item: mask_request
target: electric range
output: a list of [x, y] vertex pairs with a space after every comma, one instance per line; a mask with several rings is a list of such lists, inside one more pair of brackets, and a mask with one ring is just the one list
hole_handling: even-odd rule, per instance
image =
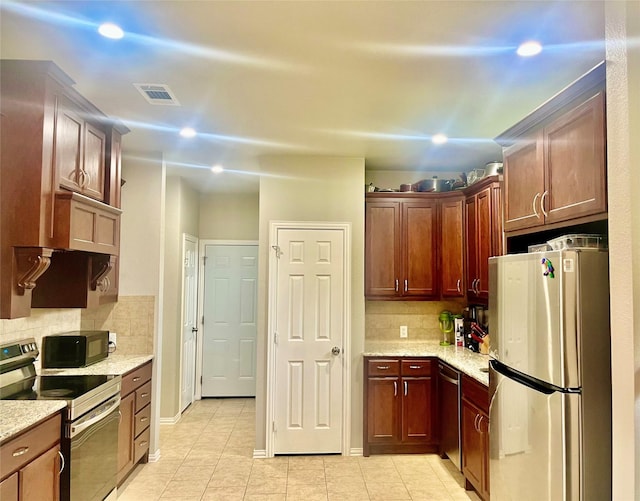
[[30, 338], [22, 341], [0, 345], [0, 400], [64, 400], [68, 404], [63, 414], [63, 429], [61, 433], [61, 449], [67, 466], [61, 473], [61, 501], [101, 501], [105, 499], [115, 499], [116, 493], [118, 431], [121, 414], [119, 410], [121, 381], [121, 375], [37, 375], [34, 363], [40, 353], [34, 339]]

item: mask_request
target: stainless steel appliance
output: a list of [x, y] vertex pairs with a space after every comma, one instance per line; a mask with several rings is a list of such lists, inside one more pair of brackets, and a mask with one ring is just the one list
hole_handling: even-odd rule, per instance
[[98, 501], [116, 499], [117, 455], [121, 376], [107, 375], [54, 375], [36, 376], [34, 362], [39, 353], [34, 338], [18, 342], [0, 345], [0, 400], [63, 400], [67, 402], [67, 407], [63, 415], [63, 425], [61, 447], [65, 462], [60, 481], [62, 501]]
[[461, 469], [461, 455], [462, 451], [461, 447], [460, 426], [461, 413], [460, 406], [461, 396], [460, 373], [444, 363], [440, 362], [438, 365], [439, 371], [438, 386], [440, 418], [440, 440], [439, 451], [442, 458], [448, 457], [460, 472]]
[[107, 358], [109, 351], [109, 332], [104, 330], [91, 331], [72, 331], [43, 337], [42, 346], [42, 357], [41, 364], [43, 368], [74, 368], [87, 366]]
[[560, 250], [489, 258], [490, 286], [489, 311], [492, 336], [490, 370], [490, 386], [492, 393], [490, 413], [490, 489], [492, 501], [595, 500], [611, 499], [611, 398], [608, 252], [600, 250]]

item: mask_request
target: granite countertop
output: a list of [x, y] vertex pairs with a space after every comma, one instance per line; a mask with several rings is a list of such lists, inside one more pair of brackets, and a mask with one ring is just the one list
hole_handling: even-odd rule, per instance
[[476, 353], [466, 348], [454, 346], [440, 346], [438, 341], [366, 341], [363, 356], [381, 356], [436, 357], [488, 387], [489, 381], [488, 372], [481, 371], [482, 368], [488, 368], [489, 356]]
[[66, 407], [66, 401], [62, 400], [31, 401], [21, 400], [0, 400], [0, 443], [14, 436], [43, 420], [53, 415]]
[[[44, 419], [65, 408], [67, 404], [65, 400], [0, 400], [0, 442], [18, 434]], [[136, 368], [153, 359], [153, 355], [125, 355], [111, 354], [107, 359], [87, 367], [71, 369], [43, 369], [39, 374], [46, 375], [122, 375]]]
[[122, 375], [136, 368], [153, 359], [153, 355], [120, 355], [115, 353], [109, 355], [108, 358], [99, 362], [86, 367], [69, 369], [43, 369], [40, 374], [47, 375]]

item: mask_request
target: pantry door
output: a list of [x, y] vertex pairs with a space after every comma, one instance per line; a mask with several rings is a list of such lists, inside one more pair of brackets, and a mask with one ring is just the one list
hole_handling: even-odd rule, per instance
[[273, 454], [320, 454], [344, 452], [345, 417], [347, 413], [344, 390], [347, 385], [345, 363], [349, 358], [345, 353], [348, 325], [349, 280], [348, 263], [348, 225], [333, 227], [329, 224], [317, 227], [309, 223], [299, 225], [276, 228], [271, 248], [272, 255], [270, 275], [270, 317], [273, 330], [270, 334], [271, 355], [270, 380], [267, 387], [273, 406], [271, 436]]
[[203, 329], [202, 380], [201, 397], [255, 397], [257, 310], [258, 246], [254, 243], [248, 244], [217, 244], [204, 246], [204, 280], [202, 325]]

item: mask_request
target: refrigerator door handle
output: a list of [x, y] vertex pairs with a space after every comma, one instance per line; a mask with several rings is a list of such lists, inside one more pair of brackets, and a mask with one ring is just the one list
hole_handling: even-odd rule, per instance
[[549, 395], [555, 392], [566, 393], [580, 393], [580, 389], [566, 388], [562, 388], [547, 382], [542, 381], [527, 375], [502, 363], [497, 360], [493, 359], [489, 361], [489, 363], [492, 369], [506, 377], [516, 382], [541, 393]]

